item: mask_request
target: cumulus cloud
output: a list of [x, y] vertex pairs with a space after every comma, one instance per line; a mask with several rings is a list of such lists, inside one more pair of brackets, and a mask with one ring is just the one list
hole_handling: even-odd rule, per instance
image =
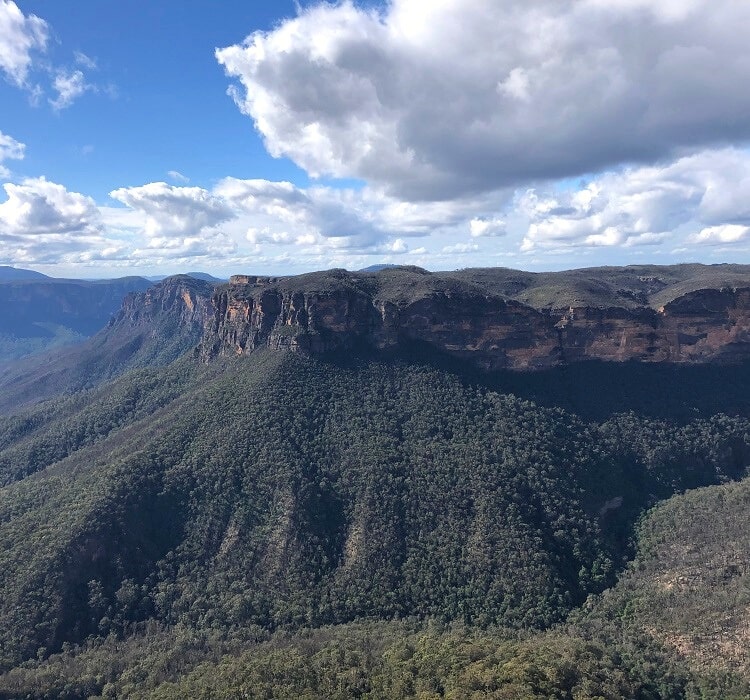
[[193, 258], [211, 255], [222, 257], [232, 252], [236, 245], [217, 227], [235, 218], [236, 213], [229, 203], [200, 187], [180, 187], [161, 182], [154, 182], [139, 187], [121, 188], [110, 192], [111, 197], [143, 215], [143, 232], [147, 238], [146, 247], [136, 249], [135, 255], [140, 257], [157, 256]]
[[214, 192], [262, 224], [253, 226], [248, 232], [248, 237], [252, 242], [285, 243], [292, 241], [338, 248], [363, 248], [380, 246], [396, 235], [421, 235], [421, 231], [412, 229], [402, 222], [398, 227], [387, 226], [382, 219], [379, 207], [381, 200], [375, 195], [352, 190], [317, 187], [302, 189], [288, 182], [273, 182], [265, 180], [245, 180], [226, 178], [217, 185]]
[[110, 193], [111, 197], [131, 208], [143, 212], [146, 216], [145, 234], [152, 237], [193, 237], [232, 218], [234, 213], [228, 204], [204, 189], [197, 187], [176, 187], [163, 182], [154, 182], [142, 186], [116, 189]]
[[495, 218], [488, 219], [482, 218], [473, 218], [469, 223], [471, 237], [473, 238], [505, 236], [506, 232], [506, 223], [504, 220]]
[[93, 199], [82, 194], [68, 191], [64, 186], [49, 181], [42, 177], [24, 180], [21, 184], [7, 183], [3, 185], [8, 199], [0, 205], [0, 234], [6, 237], [54, 234], [85, 235], [98, 231], [100, 227], [100, 215]]
[[750, 23], [750, 4], [733, 0], [574, 0], [562, 4], [556, 0], [448, 0], [427, 4], [411, 0], [392, 0], [380, 10], [356, 6], [352, 1], [315, 5], [270, 31], [253, 33], [243, 43], [216, 50], [217, 60], [237, 83], [230, 90], [241, 110], [252, 118], [272, 155], [289, 157], [311, 174], [362, 179], [402, 199], [446, 199], [531, 181], [596, 172], [627, 162], [648, 162], [750, 137], [750, 92], [741, 89], [750, 75], [750, 50], [745, 29]]
[[408, 252], [409, 248], [408, 244], [401, 238], [396, 238], [392, 243], [387, 244], [386, 249], [390, 252], [398, 254], [402, 254]]
[[621, 246], [628, 247], [658, 244], [670, 237], [681, 228], [697, 228], [700, 232], [689, 236], [693, 243], [730, 243], [744, 240], [750, 219], [750, 152], [733, 149], [707, 151], [662, 165], [628, 169], [618, 172], [605, 173], [580, 189], [555, 193], [540, 194], [532, 189], [519, 198], [518, 205], [531, 222], [522, 245], [524, 250], [565, 248], [575, 246]]
[[730, 244], [747, 241], [750, 233], [750, 227], [738, 224], [727, 224], [718, 226], [706, 227], [692, 237], [692, 241], [696, 243], [715, 245]]
[[79, 193], [68, 191], [65, 187], [42, 178], [25, 179], [19, 184], [8, 183], [3, 185], [7, 198], [0, 206], [0, 259], [4, 263], [31, 263], [46, 264], [108, 258], [120, 254], [123, 246], [104, 237], [101, 214], [91, 198]]
[[20, 160], [24, 158], [25, 154], [25, 144], [19, 142], [0, 131], [0, 177], [5, 178], [10, 177], [10, 172], [7, 167], [3, 165], [3, 161], [11, 159]]
[[287, 182], [225, 178], [214, 188], [214, 194], [232, 204], [248, 222], [247, 237], [254, 244], [284, 245], [293, 242], [297, 245], [329, 249], [340, 251], [346, 249], [364, 254], [406, 252], [404, 239], [442, 234], [464, 236], [477, 211], [482, 212], [481, 224], [474, 224], [475, 232], [483, 227], [482, 236], [503, 235], [503, 222], [489, 214], [511, 201], [509, 194], [432, 202], [407, 202], [391, 197], [380, 189], [368, 187], [357, 189], [320, 186], [301, 188]]
[[49, 33], [47, 22], [32, 14], [25, 16], [13, 0], [0, 0], [0, 68], [8, 81], [19, 87], [25, 87], [35, 51], [44, 52], [47, 45]]

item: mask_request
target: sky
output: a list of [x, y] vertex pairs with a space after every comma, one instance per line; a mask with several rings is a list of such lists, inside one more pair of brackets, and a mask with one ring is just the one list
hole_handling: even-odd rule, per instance
[[492, 266], [547, 270], [600, 265], [750, 262], [750, 41], [750, 3], [728, 0], [397, 0], [382, 2], [131, 0], [127, 3], [0, 0], [0, 264], [33, 269], [55, 276], [90, 278], [184, 272], [286, 274], [336, 267], [355, 269], [382, 263], [417, 265], [434, 270]]

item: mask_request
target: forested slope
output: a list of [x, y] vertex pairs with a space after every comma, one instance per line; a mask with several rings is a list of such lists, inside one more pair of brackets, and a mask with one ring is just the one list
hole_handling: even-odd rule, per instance
[[80, 342], [100, 330], [119, 309], [125, 296], [130, 293], [145, 291], [152, 283], [142, 277], [129, 277], [118, 279], [93, 281], [56, 279], [29, 271], [6, 267], [0, 274], [0, 364], [31, 354]]
[[[167, 670], [160, 667], [148, 683], [176, 680], [201, 660], [247, 652], [249, 668], [270, 663], [305, 678], [310, 669], [303, 635], [283, 642], [303, 655], [273, 656], [275, 633], [342, 624], [331, 638], [314, 636], [315, 654], [335, 654], [334, 664], [355, 664], [341, 648], [365, 643], [350, 640], [346, 625], [358, 621], [412, 619], [417, 628], [383, 628], [382, 651], [362, 673], [386, 678], [402, 645], [418, 645], [428, 620], [470, 626], [465, 633], [443, 629], [445, 649], [440, 672], [417, 658], [409, 668], [414, 678], [458, 674], [477, 626], [496, 628], [477, 653], [492, 669], [519, 655], [534, 669], [547, 657], [595, 669], [595, 658], [612, 671], [613, 689], [673, 683], [640, 661], [612, 656], [606, 642], [571, 636], [514, 641], [506, 630], [540, 630], [561, 622], [590, 595], [611, 586], [631, 554], [631, 529], [644, 509], [680, 490], [742, 478], [750, 461], [750, 421], [740, 415], [666, 419], [619, 412], [597, 421], [498, 392], [473, 376], [403, 360], [354, 359], [346, 362], [306, 358], [287, 353], [260, 352], [205, 367], [189, 356], [162, 370], [141, 370], [105, 387], [40, 405], [0, 421], [0, 464], [6, 485], [0, 491], [0, 646], [5, 671], [28, 659], [41, 659], [41, 666], [15, 670], [0, 678], [6, 696], [69, 684], [72, 692], [98, 694], [107, 682], [122, 689], [129, 672], [163, 659], [164, 647], [180, 648], [181, 634], [204, 642], [191, 647]], [[158, 644], [151, 657], [137, 656], [145, 636]], [[126, 648], [131, 668], [114, 659]], [[79, 664], [99, 668], [93, 681]], [[395, 697], [393, 687], [382, 686], [379, 697]], [[680, 681], [682, 689], [694, 681], [685, 669]], [[72, 652], [70, 645], [86, 644], [87, 652]]]
[[[750, 698], [746, 534], [750, 454], [750, 374], [739, 316], [727, 304], [711, 307], [713, 285], [745, 284], [744, 266], [644, 266], [537, 275], [501, 269], [432, 274], [411, 267], [364, 274], [335, 271], [216, 287], [210, 282], [177, 276], [129, 299], [105, 329], [79, 347], [8, 366], [0, 375], [0, 698], [434, 697], [559, 698]], [[492, 371], [412, 335], [395, 334], [395, 344], [365, 344], [373, 299], [386, 292], [395, 315], [417, 302], [416, 322], [445, 302], [456, 314], [428, 318], [437, 333], [444, 326], [466, 347], [463, 299], [472, 298], [480, 317], [492, 294], [536, 305], [545, 314], [561, 301], [648, 308], [709, 285], [698, 300], [703, 324], [731, 340], [721, 363], [566, 361], [539, 372]], [[626, 339], [593, 315], [594, 338]], [[366, 314], [354, 303], [367, 296]]]
[[203, 321], [214, 287], [212, 283], [183, 276], [174, 276], [140, 294], [134, 294], [125, 298], [120, 309], [98, 333], [82, 343], [26, 358], [0, 367], [0, 415], [18, 410], [21, 406], [90, 389], [135, 368], [164, 366], [196, 347], [203, 331]]

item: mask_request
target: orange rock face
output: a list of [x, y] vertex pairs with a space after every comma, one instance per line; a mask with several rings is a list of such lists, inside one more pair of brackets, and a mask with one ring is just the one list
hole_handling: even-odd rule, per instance
[[695, 291], [674, 299], [659, 310], [648, 307], [570, 308], [559, 310], [536, 309], [522, 303], [492, 295], [435, 291], [410, 300], [396, 300], [346, 285], [322, 291], [288, 289], [272, 280], [233, 278], [231, 285], [219, 289], [213, 298], [214, 318], [207, 319], [202, 352], [204, 357], [247, 353], [261, 347], [290, 350], [313, 354], [341, 351], [363, 346], [375, 349], [385, 349], [416, 342], [488, 369], [536, 370], [586, 360], [691, 363], [740, 360], [750, 356], [750, 288]]

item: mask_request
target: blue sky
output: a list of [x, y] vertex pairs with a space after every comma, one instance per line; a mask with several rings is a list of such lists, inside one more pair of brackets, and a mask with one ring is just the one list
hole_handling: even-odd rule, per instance
[[750, 98], [746, 90], [750, 52], [743, 31], [750, 21], [750, 8], [730, 0], [579, 0], [563, 4], [547, 0], [447, 0], [434, 4], [410, 0], [375, 3], [136, 1], [127, 3], [0, 0], [0, 257], [0, 262], [56, 275], [89, 277], [202, 270], [222, 275], [238, 272], [292, 273], [336, 266], [354, 268], [384, 262], [421, 265], [433, 269], [496, 265], [535, 269], [643, 262], [750, 262]]
[[[196, 184], [208, 186], [230, 173], [242, 175], [254, 174], [272, 179], [304, 178], [304, 174], [290, 162], [270, 158], [252, 127], [226, 94], [228, 82], [214, 56], [214, 48], [240, 42], [251, 30], [272, 28], [283, 16], [295, 16], [294, 2], [237, 2], [217, 3], [190, 1], [106, 3], [99, 0], [77, 0], [73, 3], [48, 1], [18, 3], [25, 14], [35, 14], [49, 23], [51, 36], [45, 58], [53, 65], [83, 70], [98, 92], [88, 91], [67, 109], [55, 110], [44, 104], [32, 106], [27, 95], [6, 81], [0, 82], [1, 129], [27, 145], [22, 171], [31, 174], [44, 173], [47, 178], [105, 203], [112, 189], [168, 178], [170, 169], [186, 174]], [[96, 61], [96, 68], [90, 70], [75, 60], [78, 52]]]

